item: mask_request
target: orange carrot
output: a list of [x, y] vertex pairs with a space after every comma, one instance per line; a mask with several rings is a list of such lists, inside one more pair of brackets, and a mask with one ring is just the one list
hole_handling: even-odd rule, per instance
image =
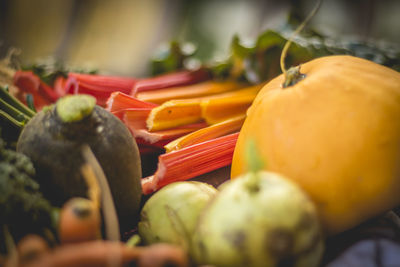
[[89, 267], [124, 266], [137, 260], [141, 252], [141, 251], [135, 248], [129, 248], [120, 242], [97, 240], [99, 241], [92, 241], [74, 244], [63, 245], [44, 255], [37, 260], [28, 265], [23, 265], [26, 267], [40, 267], [44, 266], [49, 267]]
[[122, 242], [98, 240], [76, 244], [63, 245], [45, 253], [33, 261], [19, 266], [20, 267], [97, 267], [120, 266], [156, 267], [166, 266], [189, 267], [189, 262], [188, 257], [182, 248], [167, 244], [156, 244], [145, 247], [128, 247]]
[[45, 239], [38, 235], [34, 234], [29, 234], [21, 239], [17, 244], [18, 262], [20, 265], [24, 265], [36, 260], [44, 254], [48, 253], [50, 250], [49, 246]]
[[59, 238], [61, 243], [74, 243], [93, 240], [99, 239], [101, 237], [100, 233], [101, 219], [100, 213], [98, 207], [91, 200], [79, 197], [75, 197], [66, 202], [62, 208], [60, 213], [59, 226]]
[[138, 260], [138, 266], [143, 267], [158, 267], [171, 266], [182, 267], [189, 266], [189, 262], [188, 257], [182, 248], [168, 244], [158, 243], [147, 247], [143, 249], [141, 254]]

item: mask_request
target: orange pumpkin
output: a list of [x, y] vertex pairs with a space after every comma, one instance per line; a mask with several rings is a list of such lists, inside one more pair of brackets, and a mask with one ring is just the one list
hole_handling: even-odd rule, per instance
[[285, 76], [281, 75], [271, 81], [260, 91], [249, 110], [238, 139], [233, 158], [231, 174], [233, 178], [246, 171], [245, 153], [246, 140], [253, 139], [257, 142], [261, 155], [266, 161], [264, 169], [280, 173], [294, 180], [306, 191], [316, 204], [322, 224], [328, 235], [337, 233], [355, 226], [369, 218], [380, 214], [400, 204], [400, 73], [370, 61], [350, 56], [329, 56], [319, 58], [301, 65], [300, 71], [305, 77], [290, 87], [283, 87]]

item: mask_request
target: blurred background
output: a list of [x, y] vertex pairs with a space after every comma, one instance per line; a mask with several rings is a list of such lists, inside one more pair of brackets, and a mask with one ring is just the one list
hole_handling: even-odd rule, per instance
[[[111, 1], [101, 0], [0, 0], [0, 56], [4, 57], [10, 47], [18, 48], [21, 52], [19, 57], [23, 64], [27, 64], [50, 57], [64, 62], [71, 67], [99, 69], [99, 73], [138, 77], [148, 76], [150, 72], [149, 67], [150, 58], [165, 44], [172, 40], [192, 42], [198, 46], [198, 56], [203, 60], [212, 60], [219, 57], [225, 57], [229, 51], [229, 45], [234, 34], [238, 34], [241, 39], [253, 40], [262, 31], [268, 29], [278, 29], [286, 24], [289, 12], [293, 11], [301, 17], [305, 17], [315, 5], [315, 0], [306, 1], [294, 0], [290, 1], [276, 0], [173, 0], [169, 1], [155, 0], [115, 0]], [[363, 40], [380, 40], [396, 44], [400, 44], [400, 0], [325, 0], [316, 16], [312, 20], [308, 26], [313, 28], [333, 38], [357, 38]]]

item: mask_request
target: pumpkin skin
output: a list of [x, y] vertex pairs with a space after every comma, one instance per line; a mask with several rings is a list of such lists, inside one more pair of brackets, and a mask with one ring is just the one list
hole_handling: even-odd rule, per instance
[[335, 234], [351, 228], [368, 219], [391, 209], [400, 204], [400, 109], [400, 73], [370, 61], [350, 56], [329, 56], [319, 58], [301, 65], [300, 72], [306, 75], [304, 79], [289, 87], [283, 88], [284, 76], [280, 75], [264, 86], [248, 110], [246, 119], [239, 135], [232, 162], [231, 175], [232, 179], [246, 172], [245, 148], [247, 140], [254, 139], [265, 162], [264, 169], [283, 174], [298, 183], [309, 195], [316, 204], [322, 225], [327, 235]]

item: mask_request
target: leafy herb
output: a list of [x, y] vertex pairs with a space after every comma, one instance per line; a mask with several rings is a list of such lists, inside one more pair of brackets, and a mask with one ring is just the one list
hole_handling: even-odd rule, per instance
[[[224, 61], [216, 61], [209, 63], [200, 63], [203, 67], [210, 70], [216, 79], [234, 79], [253, 83], [257, 83], [271, 79], [281, 73], [279, 61], [282, 50], [289, 37], [291, 32], [287, 30], [279, 32], [272, 30], [267, 30], [259, 35], [252, 45], [248, 46], [244, 45], [237, 34], [233, 37], [230, 49], [230, 54]], [[346, 54], [364, 58], [400, 71], [400, 47], [388, 43], [364, 42], [357, 40], [334, 40], [310, 29], [303, 34], [295, 37], [292, 44], [289, 49], [286, 59], [287, 66], [294, 66], [318, 57], [337, 54]], [[184, 63], [194, 58], [194, 53], [183, 53], [180, 45], [176, 42], [172, 42], [169, 49], [164, 52], [163, 56], [159, 56], [157, 60], [153, 60], [153, 74], [158, 74], [186, 68]]]
[[[56, 232], [55, 228], [54, 217], [53, 217], [55, 210], [46, 199], [44, 199], [39, 189], [39, 185], [32, 179], [35, 175], [35, 170], [32, 163], [29, 158], [22, 154], [6, 148], [4, 141], [0, 139], [0, 228], [3, 230], [6, 226], [15, 241], [30, 233], [35, 233], [45, 235], [50, 230], [54, 237]], [[4, 243], [4, 232], [0, 230], [0, 253], [6, 253], [6, 247]]]
[[3, 131], [0, 132], [0, 136], [5, 139], [9, 143], [13, 144], [16, 142], [19, 135], [24, 125], [33, 117], [36, 112], [26, 106], [16, 98], [10, 94], [7, 87], [0, 87], [0, 127]]
[[152, 58], [151, 63], [152, 71], [152, 75], [156, 75], [169, 72], [180, 70], [184, 69], [186, 66], [187, 60], [192, 57], [195, 53], [197, 49], [194, 44], [188, 42], [184, 43], [180, 43], [176, 41], [172, 41], [166, 46], [161, 48], [156, 55]]
[[89, 74], [93, 74], [97, 73], [97, 70], [72, 69], [65, 66], [65, 64], [60, 61], [55, 60], [51, 59], [46, 60], [37, 62], [33, 64], [22, 67], [23, 70], [27, 71], [31, 71], [38, 76], [45, 83], [50, 86], [53, 86], [54, 82], [57, 77], [61, 76], [67, 78], [69, 72], [84, 73]]

